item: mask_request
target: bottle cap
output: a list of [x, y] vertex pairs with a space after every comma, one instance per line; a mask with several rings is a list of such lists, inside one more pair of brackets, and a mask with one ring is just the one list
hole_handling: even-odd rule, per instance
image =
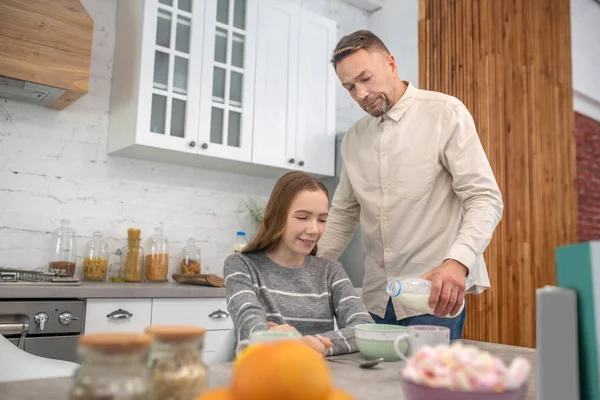
[[402, 284], [399, 280], [394, 280], [388, 284], [387, 291], [388, 294], [392, 297], [396, 297], [400, 295], [402, 291]]
[[238, 231], [237, 234], [237, 236], [245, 236], [245, 232], [241, 231]]

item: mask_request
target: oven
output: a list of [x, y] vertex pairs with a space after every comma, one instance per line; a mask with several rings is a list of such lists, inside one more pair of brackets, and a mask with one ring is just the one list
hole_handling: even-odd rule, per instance
[[80, 299], [65, 300], [45, 299], [25, 300], [0, 300], [0, 333], [15, 345], [27, 352], [39, 356], [68, 361], [77, 362], [77, 351], [78, 339], [83, 330], [84, 316], [84, 301]]

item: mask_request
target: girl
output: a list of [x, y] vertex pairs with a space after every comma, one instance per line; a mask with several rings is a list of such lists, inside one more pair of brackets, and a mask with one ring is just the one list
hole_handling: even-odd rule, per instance
[[[248, 338], [253, 331], [268, 330], [297, 330], [316, 351], [333, 355], [357, 351], [353, 326], [363, 323], [374, 323], [339, 262], [316, 257], [317, 243], [324, 232], [328, 209], [328, 191], [322, 183], [304, 172], [295, 171], [284, 174], [276, 183], [266, 207], [264, 217], [256, 236], [241, 254], [231, 255], [225, 260], [224, 274], [228, 309], [232, 317], [238, 342]], [[334, 331], [334, 318], [340, 330]]]

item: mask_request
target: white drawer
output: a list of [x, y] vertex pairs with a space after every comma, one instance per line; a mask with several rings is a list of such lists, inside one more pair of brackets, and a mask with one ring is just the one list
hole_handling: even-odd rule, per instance
[[208, 331], [213, 330], [228, 330], [233, 327], [232, 320], [227, 311], [225, 298], [197, 298], [195, 299], [152, 299], [152, 325], [187, 325], [200, 326], [204, 328]]
[[152, 312], [152, 299], [112, 299], [88, 299], [86, 302], [86, 311], [84, 331], [87, 334], [92, 333], [115, 332], [127, 332], [142, 333], [146, 327], [150, 325]]
[[217, 331], [207, 331], [205, 335], [203, 350], [206, 352], [214, 352], [218, 350], [224, 342], [228, 332], [228, 330], [221, 330]]

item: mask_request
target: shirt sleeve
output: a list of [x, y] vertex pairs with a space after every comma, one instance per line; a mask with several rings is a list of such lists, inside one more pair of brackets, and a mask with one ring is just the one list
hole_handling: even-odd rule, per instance
[[[350, 181], [343, 164], [338, 185], [335, 191], [327, 220], [325, 231], [318, 244], [317, 255], [324, 258], [332, 260], [337, 260], [344, 250], [350, 241], [359, 222], [360, 206], [356, 198]], [[344, 147], [346, 138], [344, 138], [341, 146]]]
[[241, 255], [231, 255], [225, 261], [224, 270], [224, 274], [226, 294], [227, 308], [232, 318], [238, 344], [242, 340], [248, 339], [253, 331], [268, 330], [266, 311], [258, 299], [258, 290], [253, 284], [251, 275], [248, 267]]
[[463, 104], [459, 104], [450, 111], [446, 125], [448, 128], [446, 136], [442, 135], [442, 162], [452, 176], [453, 189], [461, 201], [462, 217], [459, 232], [445, 259], [453, 259], [463, 264], [470, 270], [489, 244], [493, 233], [502, 216], [503, 208], [503, 202], [500, 191], [489, 162], [479, 139], [472, 116]]
[[341, 264], [336, 261], [332, 261], [333, 265], [330, 280], [330, 289], [332, 305], [337, 323], [339, 329], [318, 335], [329, 338], [334, 346], [328, 350], [327, 355], [335, 355], [355, 352], [358, 351], [355, 338], [354, 327], [359, 324], [372, 324], [374, 322], [357, 293]]

